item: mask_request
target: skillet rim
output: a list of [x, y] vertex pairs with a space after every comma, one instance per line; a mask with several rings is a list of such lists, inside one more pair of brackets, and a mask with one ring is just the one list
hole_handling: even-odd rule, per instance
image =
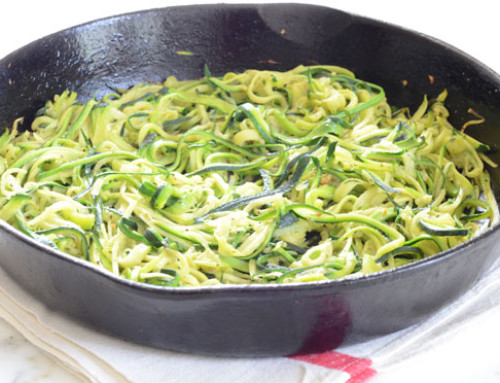
[[[114, 274], [88, 261], [52, 248], [31, 238], [4, 221], [0, 219], [0, 230], [12, 236], [34, 248], [58, 259], [86, 269], [101, 276], [114, 283], [146, 293], [184, 295], [213, 294], [218, 292], [225, 293], [256, 291], [263, 292], [288, 291], [316, 289], [332, 289], [340, 291], [351, 287], [382, 283], [386, 280], [394, 280], [431, 268], [437, 263], [443, 262], [454, 256], [463, 255], [479, 242], [492, 235], [500, 229], [500, 220], [492, 226], [477, 236], [445, 251], [437, 253], [426, 258], [401, 266], [387, 270], [364, 275], [349, 276], [338, 279], [309, 282], [297, 282], [282, 284], [224, 284], [212, 286], [199, 286], [165, 287], [136, 282]], [[500, 88], [500, 75], [490, 67], [458, 48], [437, 38], [428, 35], [399, 25], [328, 6], [312, 4], [292, 2], [288, 3], [251, 3], [229, 4], [219, 3], [180, 5], [150, 8], [102, 17], [72, 26], [41, 37], [27, 44], [16, 49], [0, 60], [0, 66], [10, 64], [10, 58], [23, 51], [27, 50], [43, 41], [102, 23], [106, 23], [157, 12], [167, 12], [172, 9], [192, 9], [196, 8], [219, 9], [251, 9], [256, 10], [267, 7], [285, 8], [289, 6], [298, 6], [311, 9], [321, 9], [325, 11], [339, 13], [349, 16], [352, 22], [372, 24], [399, 33], [403, 32], [423, 40], [454, 56], [460, 57], [469, 63], [473, 68], [481, 71]]]

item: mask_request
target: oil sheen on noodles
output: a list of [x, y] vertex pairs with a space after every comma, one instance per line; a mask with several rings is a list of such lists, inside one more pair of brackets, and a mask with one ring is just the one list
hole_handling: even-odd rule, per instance
[[163, 286], [203, 286], [225, 284], [308, 282], [333, 279], [377, 272], [407, 264], [456, 246], [487, 229], [498, 220], [498, 210], [484, 165], [497, 166], [483, 154], [490, 148], [451, 126], [445, 106], [446, 90], [430, 102], [425, 98], [418, 110], [396, 109], [387, 104], [382, 87], [355, 78], [347, 69], [330, 66], [301, 66], [287, 72], [249, 70], [214, 78], [206, 67], [204, 79], [183, 81], [170, 77], [162, 84], [144, 83], [82, 104], [70, 90], [58, 95], [39, 111], [30, 131], [18, 132], [19, 120], [0, 137], [0, 217], [36, 241], [88, 261], [128, 280]]

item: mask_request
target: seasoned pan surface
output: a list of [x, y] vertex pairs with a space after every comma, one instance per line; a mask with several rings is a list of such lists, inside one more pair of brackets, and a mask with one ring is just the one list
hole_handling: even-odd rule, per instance
[[[467, 110], [471, 107], [487, 120], [474, 136], [495, 148], [500, 142], [496, 120], [500, 120], [500, 78], [480, 63], [449, 46], [416, 33], [328, 8], [293, 4], [265, 5], [217, 5], [176, 7], [133, 13], [100, 20], [50, 35], [16, 51], [0, 62], [0, 130], [10, 125], [15, 118], [25, 116], [25, 128], [46, 100], [67, 89], [76, 91], [85, 102], [98, 90], [97, 96], [144, 81], [161, 80], [172, 74], [182, 79], [201, 77], [206, 62], [214, 75], [253, 68], [286, 70], [301, 64], [332, 64], [350, 68], [358, 77], [384, 86], [391, 105], [417, 107], [425, 94], [433, 97], [448, 88], [452, 123], [459, 127], [468, 119]], [[482, 274], [496, 257], [495, 244], [499, 237], [498, 225], [475, 239], [452, 250], [398, 269], [372, 275], [336, 281], [272, 286], [231, 286], [175, 289], [141, 285], [114, 277], [84, 262], [57, 252], [28, 238], [0, 221], [0, 265], [21, 285], [50, 307], [100, 330], [128, 340], [152, 346], [186, 352], [238, 356], [282, 355], [323, 351], [363, 337], [395, 331], [420, 321], [467, 290]], [[493, 187], [498, 199], [500, 174], [491, 168]], [[193, 52], [192, 56], [178, 55], [179, 50]], [[500, 158], [495, 152], [491, 157], [498, 162]]]

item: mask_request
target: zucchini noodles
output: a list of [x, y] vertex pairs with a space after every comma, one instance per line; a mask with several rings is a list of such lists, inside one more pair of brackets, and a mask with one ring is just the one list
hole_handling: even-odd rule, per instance
[[114, 274], [133, 281], [162, 286], [202, 286], [228, 284], [307, 282], [342, 278], [383, 271], [419, 260], [460, 244], [482, 232], [498, 221], [498, 210], [485, 165], [496, 166], [484, 153], [489, 148], [449, 124], [445, 90], [433, 101], [425, 99], [413, 114], [407, 109], [396, 109], [387, 104], [383, 88], [356, 78], [349, 70], [332, 66], [300, 66], [287, 72], [251, 70], [214, 77], [206, 67], [203, 79], [181, 81], [171, 76], [162, 83], [143, 83], [82, 104], [71, 90], [55, 96], [37, 113], [30, 130], [19, 132], [20, 119], [0, 136], [0, 217], [33, 239], [55, 249], [86, 260]]

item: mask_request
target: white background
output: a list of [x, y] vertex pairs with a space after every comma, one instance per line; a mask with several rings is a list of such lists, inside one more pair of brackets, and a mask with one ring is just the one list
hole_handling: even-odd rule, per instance
[[[494, 1], [455, 2], [422, 0], [409, 2], [403, 1], [332, 1], [301, 2], [326, 5], [369, 17], [394, 23], [438, 38], [451, 44], [473, 56], [500, 73], [500, 18]], [[173, 5], [188, 4], [180, 1], [138, 0], [109, 1], [103, 0], [30, 1], [6, 0], [0, 4], [0, 57], [40, 37], [77, 24], [106, 16], [143, 9]], [[500, 382], [498, 364], [500, 357], [499, 344], [500, 324], [491, 319], [482, 322], [480, 326], [489, 326], [491, 336], [478, 338], [475, 334], [458, 334], [451, 344], [434, 349], [431, 353], [432, 359], [426, 358], [414, 362], [377, 381], [390, 382], [418, 382], [422, 381], [437, 382]], [[4, 355], [1, 364], [8, 363], [9, 355]], [[207, 3], [202, 0], [195, 3]]]

